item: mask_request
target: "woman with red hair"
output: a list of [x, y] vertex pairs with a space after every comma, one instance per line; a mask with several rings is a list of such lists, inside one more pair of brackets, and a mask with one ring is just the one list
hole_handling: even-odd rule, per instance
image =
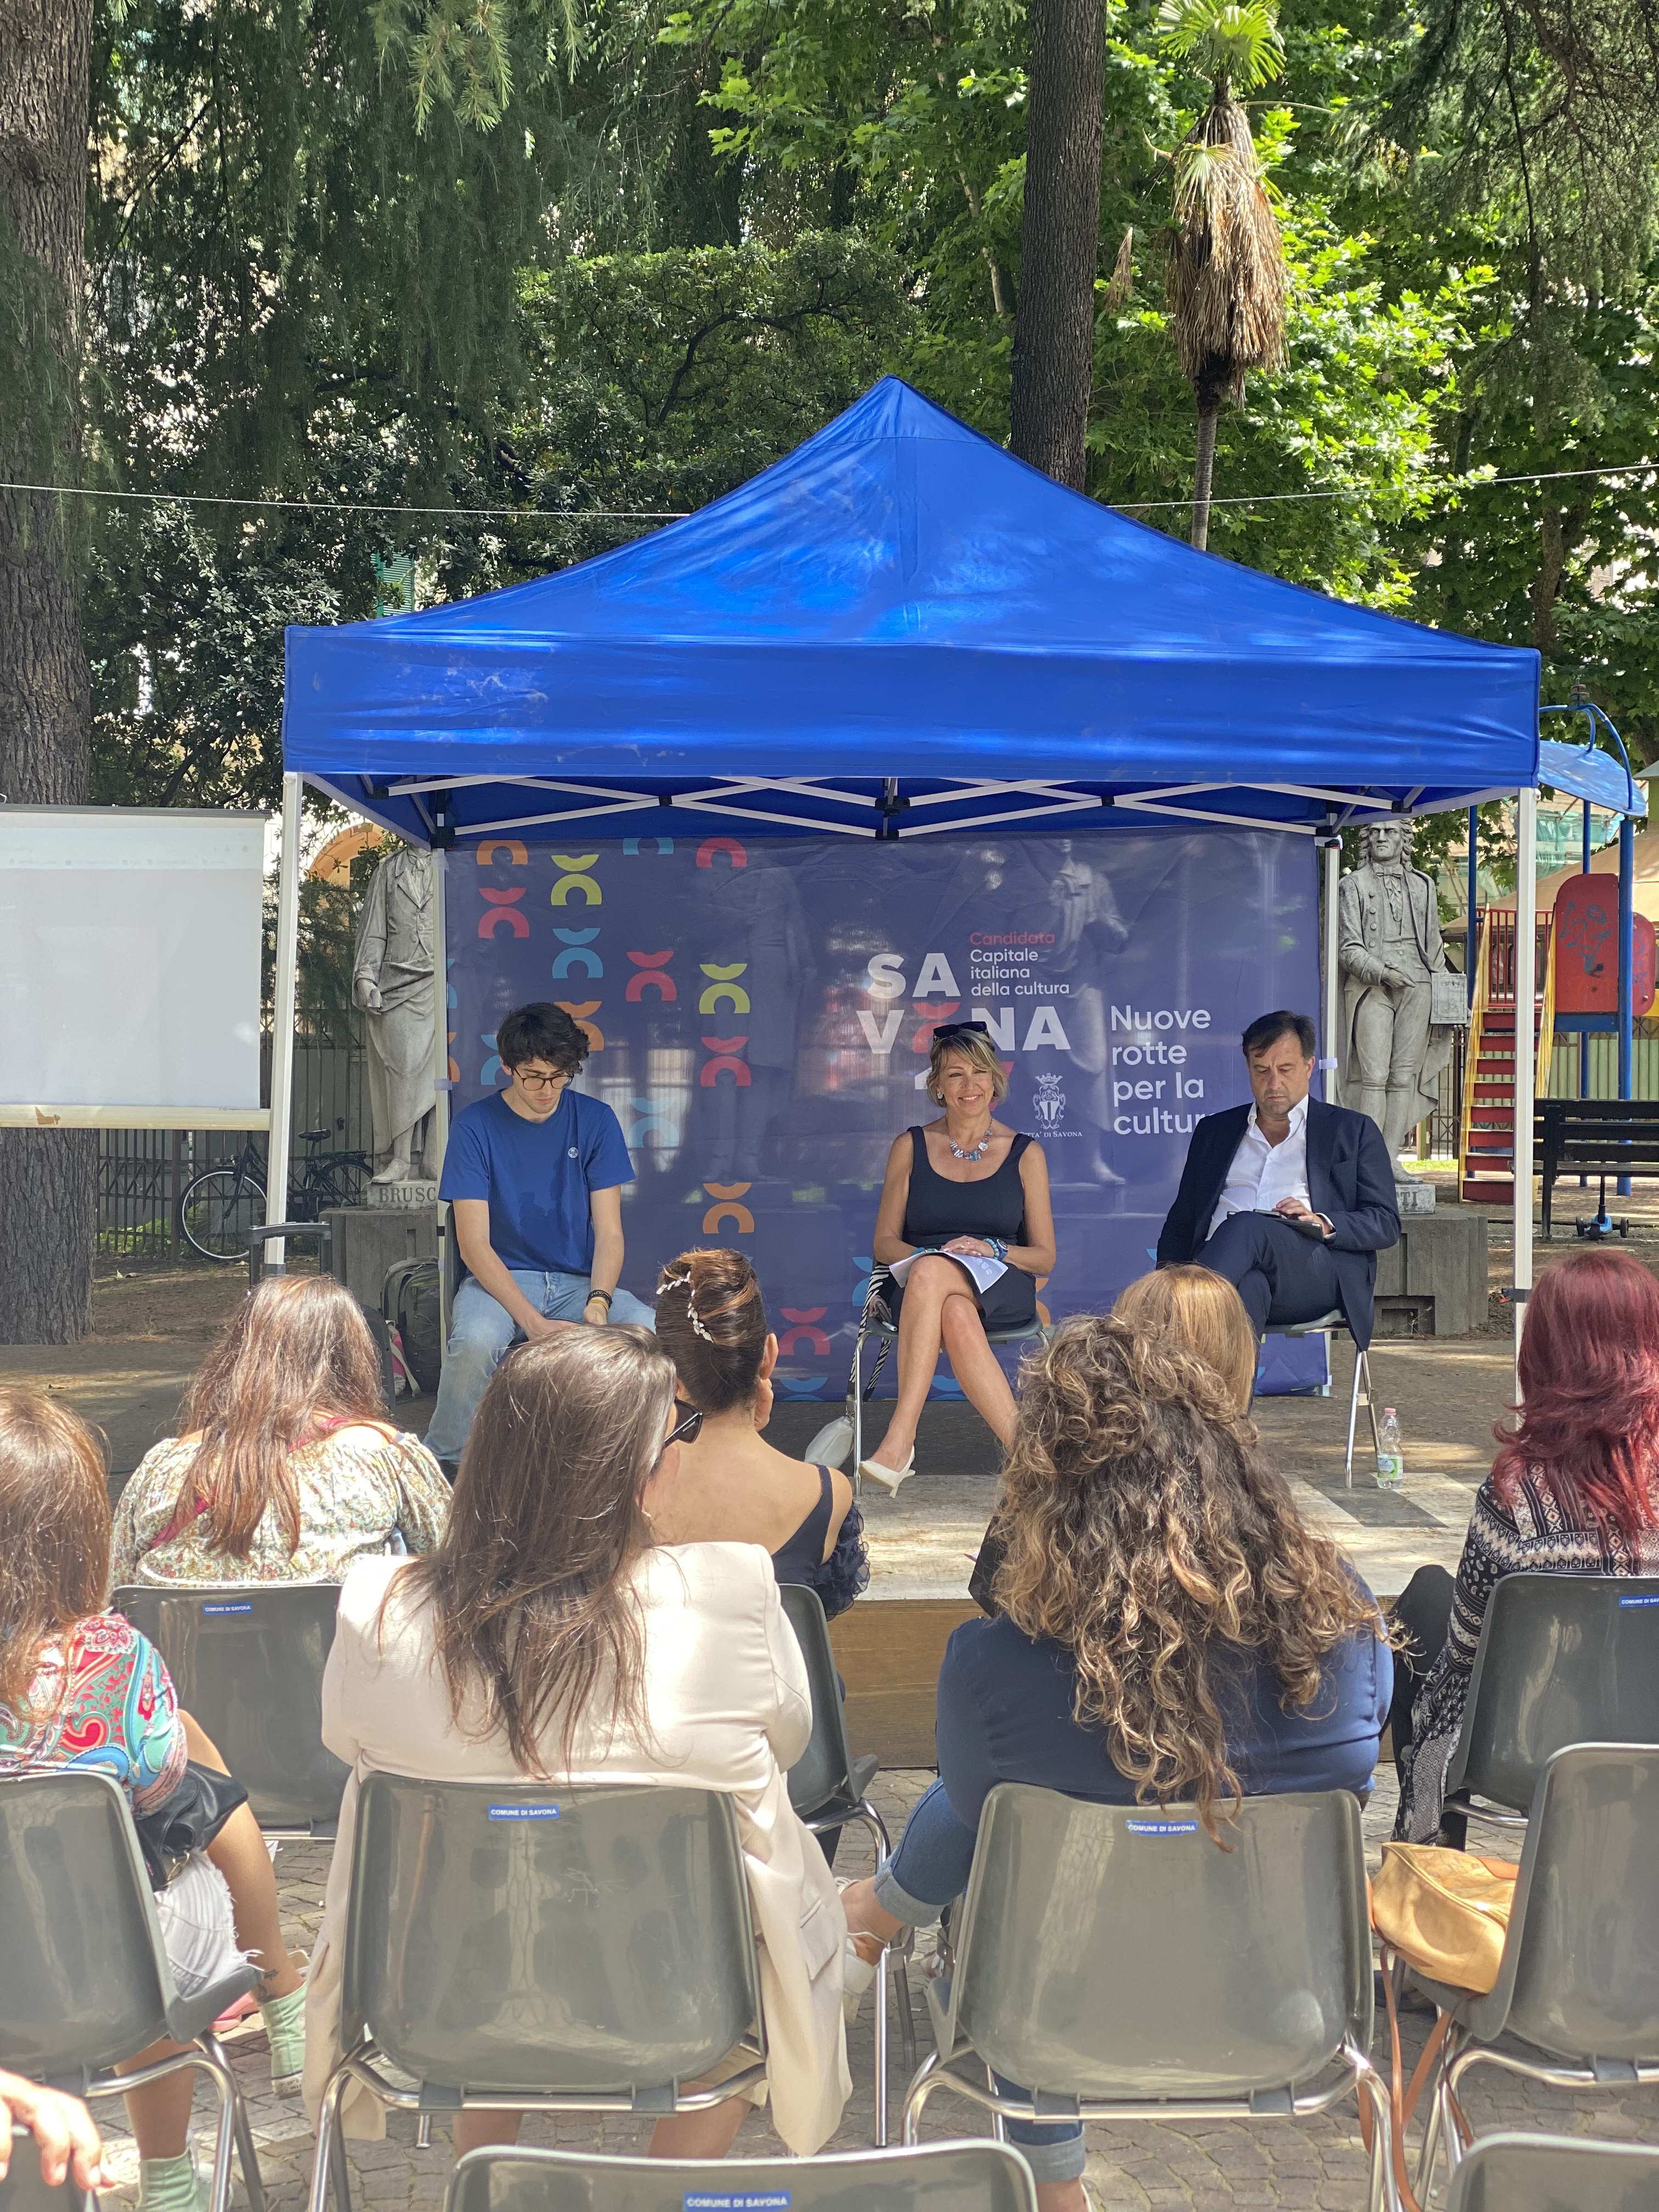
[[1431, 1841], [1439, 1829], [1448, 1761], [1459, 1736], [1474, 1655], [1492, 1588], [1503, 1576], [1521, 1571], [1632, 1576], [1659, 1574], [1659, 1280], [1630, 1254], [1593, 1249], [1547, 1269], [1531, 1295], [1519, 1353], [1517, 1425], [1498, 1431], [1499, 1448], [1491, 1473], [1478, 1493], [1455, 1585], [1440, 1567], [1418, 1571], [1394, 1610], [1410, 1642], [1399, 1661], [1391, 1723], [1401, 1790], [1395, 1834], [1408, 1841]]

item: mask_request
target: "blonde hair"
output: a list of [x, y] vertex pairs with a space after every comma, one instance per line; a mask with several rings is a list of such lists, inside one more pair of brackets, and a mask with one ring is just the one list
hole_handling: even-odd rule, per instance
[[1213, 1369], [1191, 1354], [1113, 1317], [1079, 1316], [1063, 1322], [1042, 1355], [1025, 1364], [997, 1522], [1007, 1548], [994, 1586], [997, 1604], [1028, 1638], [1056, 1641], [1073, 1656], [1077, 1722], [1102, 1733], [1109, 1755], [1141, 1802], [1191, 1800], [1207, 1832], [1218, 1841], [1217, 1812], [1234, 1818], [1243, 1791], [1227, 1752], [1226, 1711], [1241, 1648], [1277, 1678], [1283, 1710], [1306, 1712], [1322, 1692], [1327, 1657], [1351, 1636], [1387, 1637], [1371, 1600], [1345, 1569], [1334, 1545], [1304, 1528], [1285, 1481], [1258, 1450], [1254, 1430]]
[[1009, 1087], [1007, 1074], [999, 1059], [990, 1034], [967, 1029], [943, 1037], [936, 1034], [931, 1042], [927, 1084], [927, 1093], [935, 1104], [944, 1104], [941, 1081], [945, 1061], [952, 1055], [959, 1056], [991, 1079], [994, 1101], [999, 1103], [1006, 1097]]
[[1241, 1413], [1249, 1413], [1259, 1356], [1255, 1334], [1237, 1290], [1222, 1276], [1198, 1265], [1176, 1265], [1147, 1273], [1127, 1285], [1115, 1301], [1112, 1314], [1141, 1333], [1193, 1355], [1213, 1369], [1226, 1385]]

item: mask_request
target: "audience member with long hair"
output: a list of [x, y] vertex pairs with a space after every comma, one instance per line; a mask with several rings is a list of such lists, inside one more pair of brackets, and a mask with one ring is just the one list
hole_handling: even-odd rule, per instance
[[[1230, 1282], [1207, 1268], [1177, 1263], [1146, 1273], [1127, 1285], [1114, 1304], [1114, 1316], [1151, 1340], [1189, 1352], [1206, 1364], [1222, 1379], [1240, 1415], [1248, 1416], [1251, 1405], [1258, 1353], [1253, 1328], [1240, 1294]], [[969, 1589], [984, 1611], [995, 1612], [995, 1576], [1006, 1553], [1000, 1501], [975, 1562]]]
[[[811, 1735], [809, 1680], [765, 1551], [741, 1541], [658, 1545], [653, 1523], [673, 1502], [682, 1428], [673, 1363], [647, 1331], [568, 1328], [511, 1352], [489, 1380], [470, 1431], [443, 1539], [425, 1559], [359, 1560], [346, 1580], [323, 1693], [323, 1738], [358, 1774], [374, 1767], [433, 1779], [641, 1784], [722, 1790], [733, 1799], [757, 1931], [775, 2125], [792, 2150], [810, 2154], [832, 2135], [850, 2089], [841, 2008], [845, 1928], [824, 1857], [791, 1808], [785, 1775]], [[307, 2095], [314, 2116], [339, 2049], [341, 1969], [356, 1792], [349, 1782], [309, 1985]], [[722, 2155], [750, 2106], [741, 2095], [658, 2124], [653, 2149], [666, 2157]], [[515, 2138], [517, 2114], [460, 2113], [455, 2148]], [[349, 2134], [380, 2131], [380, 2107], [348, 2090], [342, 2106]]]
[[[951, 1637], [937, 1692], [939, 1782], [919, 1802], [891, 1863], [842, 1893], [849, 1926], [867, 1944], [933, 1919], [964, 1887], [984, 1798], [998, 1782], [1023, 1782], [1104, 1803], [1189, 1802], [1218, 1840], [1243, 1795], [1369, 1787], [1392, 1680], [1389, 1650], [1375, 1602], [1328, 1544], [1304, 1528], [1284, 1480], [1266, 1463], [1233, 1387], [1193, 1354], [1112, 1317], [1079, 1316], [1065, 1322], [1024, 1375], [1000, 1518], [1007, 1549], [994, 1581], [999, 1618], [965, 1623]], [[1084, 2212], [1082, 2130], [1009, 2122], [1009, 2133], [1034, 2168], [1041, 2212]]]
[[681, 1440], [678, 1474], [654, 1518], [657, 1541], [677, 1544], [710, 1540], [758, 1543], [770, 1554], [778, 1581], [805, 1584], [816, 1589], [830, 1618], [846, 1609], [868, 1583], [860, 1515], [844, 1474], [795, 1460], [767, 1443], [762, 1432], [770, 1417], [778, 1341], [769, 1329], [760, 1285], [749, 1260], [738, 1251], [687, 1250], [663, 1267], [658, 1287], [656, 1334], [675, 1364], [681, 1411], [702, 1417]]
[[1546, 1269], [1529, 1298], [1516, 1367], [1521, 1403], [1513, 1430], [1500, 1429], [1494, 1465], [1478, 1492], [1455, 1582], [1437, 1565], [1419, 1570], [1395, 1605], [1394, 1615], [1407, 1638], [1390, 1717], [1401, 1787], [1395, 1834], [1409, 1841], [1431, 1841], [1439, 1830], [1449, 1759], [1460, 1735], [1473, 1664], [1492, 1590], [1502, 1576], [1522, 1571], [1633, 1576], [1659, 1574], [1659, 1281], [1631, 1254], [1589, 1249]]
[[1113, 1306], [1113, 1315], [1149, 1339], [1189, 1352], [1212, 1368], [1222, 1379], [1240, 1414], [1248, 1415], [1251, 1405], [1258, 1355], [1257, 1343], [1243, 1302], [1233, 1284], [1208, 1268], [1185, 1263], [1168, 1265], [1134, 1279], [1120, 1293]]
[[[0, 1776], [65, 1765], [101, 1767], [120, 1783], [137, 1818], [159, 1808], [184, 1780], [189, 1761], [225, 1770], [213, 1745], [178, 1707], [173, 1685], [156, 1650], [121, 1616], [103, 1612], [112, 1537], [106, 1466], [95, 1437], [79, 1418], [39, 1391], [0, 1387]], [[273, 2084], [282, 2094], [299, 2088], [304, 2025], [301, 1975], [282, 1942], [276, 1889], [269, 1852], [246, 1802], [156, 1899], [173, 1977], [186, 1996], [230, 1972], [244, 1952], [262, 1968], [259, 2004], [270, 2037]], [[186, 2069], [129, 2092], [127, 2104], [139, 2150], [141, 2212], [198, 2212], [207, 2195], [188, 2146], [193, 2075]], [[169, 2056], [178, 2047], [165, 2042], [133, 2055], [122, 2071]]]
[[449, 1488], [425, 1444], [386, 1424], [378, 1350], [357, 1303], [336, 1279], [266, 1279], [241, 1303], [194, 1379], [182, 1410], [182, 1434], [154, 1446], [125, 1486], [116, 1516], [112, 1567], [116, 1583], [341, 1582], [356, 1558], [370, 1553], [429, 1551], [447, 1515]]

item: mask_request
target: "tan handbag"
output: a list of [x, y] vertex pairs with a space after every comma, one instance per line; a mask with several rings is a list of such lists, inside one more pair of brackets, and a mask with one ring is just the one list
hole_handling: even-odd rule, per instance
[[[1440, 2012], [1409, 2082], [1404, 2083], [1401, 2036], [1391, 1968], [1396, 1956], [1431, 1979], [1470, 1995], [1488, 1993], [1496, 1984], [1519, 1869], [1510, 1862], [1480, 1857], [1442, 1847], [1387, 1842], [1378, 1876], [1370, 1885], [1372, 1925], [1379, 1936], [1390, 2040], [1391, 2154], [1399, 2199], [1407, 2212], [1423, 2212], [1406, 2176], [1405, 2131], [1451, 2023], [1451, 2013]], [[1467, 2134], [1467, 2123], [1454, 2102], [1451, 2123]], [[1369, 2134], [1362, 2112], [1362, 2133]]]
[[1390, 1842], [1383, 1844], [1382, 1868], [1372, 1886], [1372, 1921], [1378, 1936], [1407, 1963], [1430, 1978], [1471, 1993], [1487, 1994], [1496, 1984], [1519, 1869], [1510, 1862], [1480, 1857], [1443, 1847]]

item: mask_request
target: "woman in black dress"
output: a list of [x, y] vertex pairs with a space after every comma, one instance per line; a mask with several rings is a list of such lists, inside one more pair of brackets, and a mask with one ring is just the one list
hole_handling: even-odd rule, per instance
[[678, 1381], [676, 1413], [698, 1418], [681, 1424], [679, 1468], [671, 1489], [653, 1508], [653, 1533], [659, 1544], [727, 1541], [762, 1544], [772, 1558], [776, 1580], [811, 1587], [831, 1620], [850, 1605], [870, 1579], [860, 1515], [847, 1477], [837, 1470], [802, 1462], [773, 1448], [762, 1436], [771, 1413], [777, 1339], [769, 1330], [760, 1286], [748, 1258], [731, 1249], [693, 1249], [670, 1261], [661, 1272], [656, 1310], [657, 1340], [674, 1362]]
[[[861, 1462], [861, 1475], [892, 1493], [914, 1469], [915, 1430], [943, 1347], [965, 1395], [1006, 1446], [1016, 1425], [1013, 1396], [985, 1332], [1021, 1326], [1035, 1319], [1036, 1281], [1054, 1270], [1055, 1249], [1047, 1167], [1039, 1143], [997, 1122], [994, 1110], [1006, 1093], [1007, 1079], [984, 1024], [965, 1022], [935, 1030], [927, 1088], [945, 1115], [925, 1127], [914, 1127], [896, 1140], [890, 1153], [872, 1246], [875, 1261], [889, 1267], [918, 1251], [924, 1255], [885, 1295], [898, 1328], [896, 1403], [878, 1452]], [[962, 1261], [971, 1256], [1002, 1261], [1006, 1270], [981, 1292]]]

